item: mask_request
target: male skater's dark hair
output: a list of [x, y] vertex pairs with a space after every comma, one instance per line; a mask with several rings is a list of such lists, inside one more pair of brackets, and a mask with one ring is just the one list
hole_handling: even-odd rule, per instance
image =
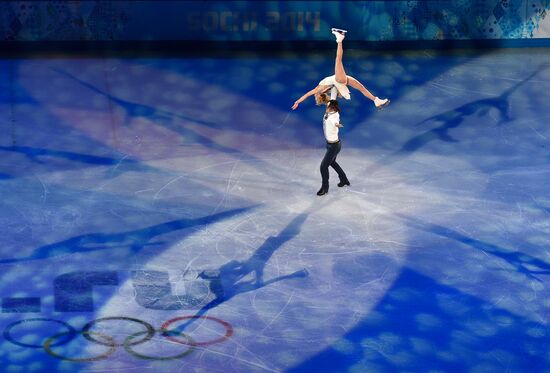
[[340, 111], [339, 105], [337, 100], [330, 100], [327, 106], [329, 110], [337, 112], [341, 112]]

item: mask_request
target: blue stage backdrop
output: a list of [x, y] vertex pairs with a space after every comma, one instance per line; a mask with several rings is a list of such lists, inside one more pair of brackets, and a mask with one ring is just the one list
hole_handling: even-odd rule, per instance
[[363, 41], [461, 40], [480, 39], [538, 39], [550, 37], [549, 0], [496, 0], [474, 1], [459, 0], [455, 1], [1, 1], [0, 6], [0, 38], [5, 41], [131, 41], [186, 40], [244, 41], [326, 40], [329, 28], [334, 26], [349, 29], [348, 40]]

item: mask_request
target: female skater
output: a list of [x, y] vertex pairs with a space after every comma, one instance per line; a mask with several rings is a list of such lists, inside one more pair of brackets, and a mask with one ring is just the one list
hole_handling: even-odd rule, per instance
[[350, 183], [344, 171], [336, 161], [336, 158], [341, 149], [341, 144], [338, 135], [339, 128], [344, 127], [340, 122], [340, 108], [337, 100], [330, 100], [327, 105], [326, 111], [323, 120], [323, 129], [327, 144], [326, 147], [326, 153], [321, 163], [320, 168], [322, 179], [322, 184], [321, 188], [317, 193], [318, 197], [328, 193], [329, 185], [329, 166], [331, 166], [338, 174], [340, 181], [337, 187], [349, 186]]
[[[342, 62], [343, 52], [342, 42], [347, 31], [333, 28], [332, 33], [336, 36], [337, 50], [335, 64], [335, 75], [327, 77], [320, 81], [317, 87], [311, 90], [295, 101], [292, 110], [295, 110], [299, 104], [313, 94], [317, 105], [326, 104], [329, 100], [333, 100], [340, 96], [350, 101], [350, 93], [347, 85], [359, 90], [363, 95], [374, 102], [376, 108], [381, 109], [391, 102], [387, 99], [381, 99], [375, 96], [370, 92], [356, 79], [350, 76], [346, 75]], [[326, 93], [331, 90], [330, 98]]]

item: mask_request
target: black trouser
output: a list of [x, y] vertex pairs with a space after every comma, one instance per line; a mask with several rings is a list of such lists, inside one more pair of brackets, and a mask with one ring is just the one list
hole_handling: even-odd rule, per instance
[[329, 172], [328, 167], [330, 166], [337, 172], [341, 182], [346, 182], [348, 181], [347, 177], [345, 173], [338, 163], [336, 162], [336, 158], [341, 149], [341, 142], [339, 141], [335, 143], [327, 143], [326, 147], [327, 151], [322, 161], [320, 166], [320, 170], [322, 178], [322, 188], [328, 191], [329, 185]]

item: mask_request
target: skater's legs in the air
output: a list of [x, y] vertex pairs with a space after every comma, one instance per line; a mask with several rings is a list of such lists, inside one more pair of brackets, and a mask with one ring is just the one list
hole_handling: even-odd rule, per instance
[[343, 49], [342, 42], [344, 38], [344, 33], [336, 33], [334, 32], [337, 38], [337, 49], [335, 61], [335, 79], [337, 83], [347, 84], [347, 76], [343, 64], [342, 60], [343, 56]]

